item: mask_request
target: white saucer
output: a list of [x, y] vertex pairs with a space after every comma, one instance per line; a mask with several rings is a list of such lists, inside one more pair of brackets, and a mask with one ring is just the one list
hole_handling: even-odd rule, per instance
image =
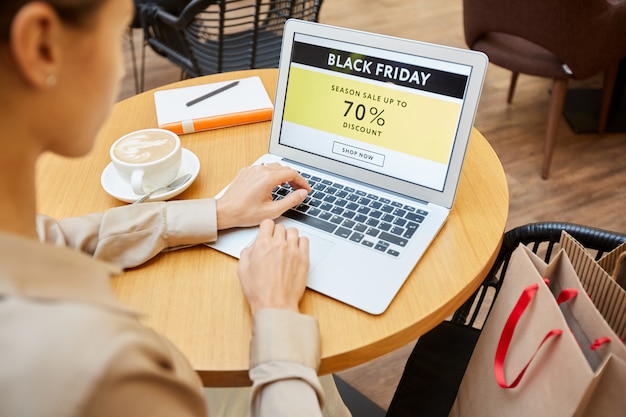
[[[110, 162], [103, 171], [101, 177], [101, 185], [108, 194], [115, 198], [124, 202], [131, 203], [142, 197], [134, 193], [130, 184], [122, 179], [114, 167]], [[195, 180], [200, 170], [200, 164], [199, 160], [195, 154], [186, 148], [182, 148], [182, 157], [181, 166], [176, 177], [189, 173], [191, 174], [191, 178], [183, 185], [173, 190], [151, 196], [147, 201], [162, 201], [170, 199], [185, 191]]]

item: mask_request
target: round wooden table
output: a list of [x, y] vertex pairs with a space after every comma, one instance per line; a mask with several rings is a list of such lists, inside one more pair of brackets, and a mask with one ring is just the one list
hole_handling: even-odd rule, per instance
[[[302, 311], [318, 318], [321, 334], [321, 374], [336, 372], [368, 361], [409, 343], [441, 322], [463, 303], [478, 286], [495, 259], [505, 227], [509, 203], [506, 179], [498, 158], [484, 137], [474, 129], [469, 144], [455, 204], [447, 222], [386, 312], [381, 315], [373, 316], [308, 289], [301, 304]], [[144, 313], [143, 322], [168, 338], [182, 350], [207, 386], [238, 386], [250, 384], [248, 376], [251, 317], [240, 287], [236, 271], [237, 260], [203, 245], [161, 254], [140, 267], [132, 269], [113, 279], [112, 286], [122, 302]], [[125, 204], [108, 195], [100, 185], [101, 173], [110, 161], [108, 149], [115, 139], [133, 130], [157, 126], [152, 90], [117, 103], [107, 123], [103, 126], [92, 152], [84, 158], [70, 159], [49, 155], [43, 157], [38, 167], [38, 207], [40, 212], [59, 218], [79, 216]], [[213, 197], [245, 166], [267, 152], [270, 121], [180, 136], [182, 144], [199, 156], [201, 166], [198, 178], [178, 199]], [[273, 100], [278, 70], [268, 69], [227, 73], [186, 80], [162, 87], [164, 89], [240, 78], [256, 75], [261, 77]]]

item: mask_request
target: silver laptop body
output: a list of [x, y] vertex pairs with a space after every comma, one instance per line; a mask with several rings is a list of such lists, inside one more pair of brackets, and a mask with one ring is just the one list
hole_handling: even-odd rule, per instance
[[[381, 314], [386, 310], [419, 260], [444, 224], [452, 207], [478, 103], [488, 61], [485, 55], [477, 52], [291, 19], [285, 26], [268, 153], [255, 163], [277, 162], [293, 167], [307, 177], [314, 189], [305, 203], [276, 220], [296, 228], [310, 240], [311, 261], [308, 288], [372, 314]], [[223, 232], [211, 247], [236, 257], [256, 237], [257, 227]], [[278, 197], [290, 190], [277, 188]]]

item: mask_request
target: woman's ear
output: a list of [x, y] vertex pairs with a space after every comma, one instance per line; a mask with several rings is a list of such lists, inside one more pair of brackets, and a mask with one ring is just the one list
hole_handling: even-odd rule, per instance
[[32, 86], [38, 88], [45, 88], [55, 85], [60, 65], [61, 54], [60, 39], [62, 24], [56, 12], [51, 6], [44, 2], [34, 1], [26, 4], [17, 12], [11, 25], [9, 46], [10, 52], [23, 79]]

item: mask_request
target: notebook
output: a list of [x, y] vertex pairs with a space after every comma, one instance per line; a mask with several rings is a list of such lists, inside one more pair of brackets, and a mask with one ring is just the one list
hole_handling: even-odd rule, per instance
[[[381, 314], [387, 309], [409, 275], [445, 223], [453, 204], [488, 62], [483, 53], [291, 19], [285, 24], [268, 152], [255, 163], [279, 162], [302, 172], [314, 189], [306, 201], [277, 220], [288, 226], [294, 226], [310, 240], [311, 262], [307, 287], [371, 314]], [[220, 233], [218, 240], [209, 246], [236, 257], [256, 236], [257, 228], [243, 228]], [[289, 192], [289, 188], [280, 186], [275, 189], [276, 199]]]
[[158, 91], [154, 93], [155, 107], [159, 128], [170, 130], [179, 135], [212, 129], [271, 120], [273, 105], [259, 77], [249, 77], [241, 79]]

